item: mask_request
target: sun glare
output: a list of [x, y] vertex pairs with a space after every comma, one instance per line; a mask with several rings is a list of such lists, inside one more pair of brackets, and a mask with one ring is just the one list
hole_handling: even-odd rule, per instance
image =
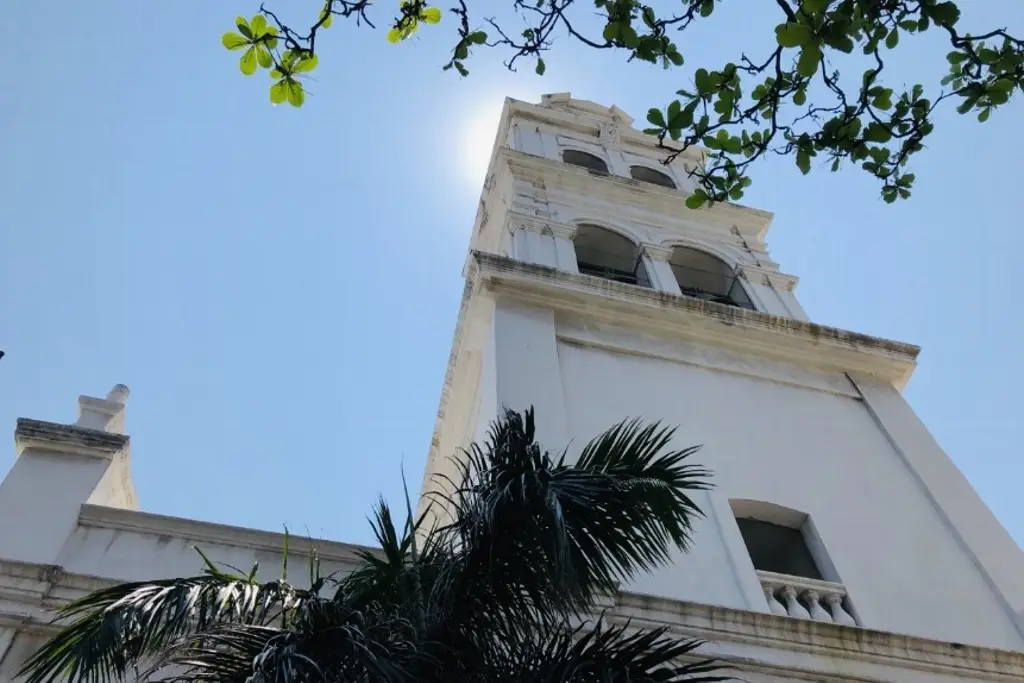
[[490, 159], [504, 101], [500, 98], [489, 98], [486, 102], [481, 102], [477, 108], [471, 112], [463, 124], [463, 130], [460, 136], [460, 164], [462, 173], [466, 180], [479, 186], [483, 184]]

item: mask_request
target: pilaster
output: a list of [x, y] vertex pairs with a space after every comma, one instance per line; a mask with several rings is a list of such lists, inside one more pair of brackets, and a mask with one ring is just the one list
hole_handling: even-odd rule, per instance
[[563, 449], [570, 440], [555, 329], [554, 310], [547, 308], [534, 307], [499, 299], [494, 312], [494, 343], [497, 401], [499, 409], [509, 409], [521, 412], [533, 405], [536, 414], [537, 440], [546, 450], [557, 451]]
[[761, 311], [784, 317], [804, 321], [808, 320], [806, 313], [795, 297], [793, 291], [798, 281], [797, 277], [766, 268], [747, 263], [737, 265], [737, 272], [744, 280], [748, 292]]
[[554, 268], [570, 273], [578, 274], [575, 250], [572, 240], [577, 227], [544, 218], [514, 213], [508, 215], [508, 228], [512, 235], [512, 258], [518, 261]]
[[659, 291], [677, 295], [682, 293], [669, 262], [673, 252], [672, 247], [667, 247], [645, 244], [642, 248], [643, 253], [646, 257], [652, 288]]

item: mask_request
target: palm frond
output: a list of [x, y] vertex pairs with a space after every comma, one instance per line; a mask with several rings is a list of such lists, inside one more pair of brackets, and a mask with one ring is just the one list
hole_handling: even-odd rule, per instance
[[[399, 617], [378, 611], [362, 613], [328, 599], [314, 598], [307, 601], [296, 611], [287, 628], [242, 624], [226, 624], [215, 627], [198, 637], [180, 641], [164, 651], [162, 656], [146, 675], [147, 679], [178, 683], [298, 683], [338, 680], [376, 681], [382, 683], [401, 683], [412, 680], [412, 673], [427, 657], [415, 647], [411, 624]], [[159, 671], [171, 670], [174, 675], [158, 678]]]
[[563, 628], [545, 633], [537, 632], [533, 640], [509, 651], [500, 666], [505, 669], [493, 672], [491, 680], [525, 683], [712, 683], [730, 680], [725, 666], [716, 660], [698, 657], [695, 652], [702, 644], [700, 640], [675, 638], [667, 634], [667, 628], [633, 630], [627, 625], [607, 626], [599, 620], [593, 624], [570, 629]]
[[67, 605], [58, 612], [55, 621], [71, 621], [26, 661], [18, 675], [26, 677], [26, 683], [43, 683], [60, 679], [73, 683], [98, 683], [103, 680], [120, 679], [149, 656], [158, 653], [181, 637], [200, 632], [220, 623], [260, 624], [300, 604], [306, 594], [281, 581], [260, 584], [255, 581], [255, 568], [247, 577], [223, 572], [207, 561], [206, 573], [193, 577], [122, 584], [97, 591]]
[[338, 581], [336, 599], [355, 609], [361, 609], [373, 604], [390, 609], [406, 604], [411, 600], [422, 602], [423, 582], [430, 573], [428, 567], [436, 556], [436, 549], [430, 538], [418, 554], [412, 552], [415, 537], [423, 520], [422, 515], [418, 520], [406, 519], [400, 531], [385, 500], [379, 498], [370, 521], [380, 550], [357, 552], [362, 565]]
[[[454, 521], [442, 530], [459, 559], [447, 588], [445, 602], [479, 610], [485, 606], [490, 616], [501, 609], [514, 620], [529, 617], [559, 618], [570, 612], [585, 609], [599, 593], [616, 591], [618, 582], [669, 561], [671, 547], [686, 548], [694, 518], [702, 514], [688, 492], [708, 488], [708, 471], [685, 461], [698, 449], [668, 450], [674, 431], [634, 421], [622, 422], [587, 444], [576, 464], [569, 464], [564, 455], [555, 460], [536, 443], [533, 410], [521, 414], [509, 411], [495, 423], [485, 447], [472, 446], [461, 463], [461, 482], [446, 500], [455, 510]], [[478, 602], [472, 598], [474, 591], [483, 591]]]
[[[379, 501], [370, 520], [380, 550], [358, 552], [360, 566], [344, 577], [321, 577], [315, 551], [310, 558], [310, 590], [298, 590], [287, 583], [287, 558], [282, 563], [282, 580], [259, 584], [252, 572], [225, 573], [209, 562], [202, 576], [121, 585], [94, 593], [62, 609], [57, 619], [71, 622], [27, 661], [22, 671], [28, 683], [106, 683], [144, 672], [141, 679], [183, 683], [326, 683], [333, 680], [384, 683], [704, 683], [725, 680], [718, 665], [695, 656], [696, 641], [670, 639], [665, 630], [637, 631], [600, 624], [572, 629], [567, 626], [591, 615], [597, 595], [617, 590], [617, 582], [668, 561], [672, 547], [686, 549], [699, 508], [690, 493], [708, 488], [708, 472], [687, 460], [697, 449], [672, 450], [672, 430], [634, 420], [620, 423], [589, 443], [575, 462], [547, 453], [536, 441], [533, 409], [521, 414], [508, 410], [493, 426], [486, 443], [470, 447], [447, 491], [439, 494], [447, 522], [423, 532], [427, 512], [414, 521], [408, 498], [404, 523], [399, 524], [384, 500]], [[337, 588], [330, 598], [319, 595], [328, 582]]]

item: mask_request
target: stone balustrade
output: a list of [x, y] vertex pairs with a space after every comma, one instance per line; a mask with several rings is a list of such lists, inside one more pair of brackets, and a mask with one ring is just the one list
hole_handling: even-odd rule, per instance
[[856, 626], [857, 622], [851, 615], [846, 606], [846, 589], [842, 584], [762, 571], [757, 571], [770, 610], [775, 614], [851, 626]]

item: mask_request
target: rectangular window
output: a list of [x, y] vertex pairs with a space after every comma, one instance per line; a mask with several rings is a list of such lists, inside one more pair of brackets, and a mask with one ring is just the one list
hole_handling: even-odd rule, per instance
[[754, 519], [737, 518], [737, 522], [749, 554], [756, 570], [820, 580], [822, 576], [800, 530]]

